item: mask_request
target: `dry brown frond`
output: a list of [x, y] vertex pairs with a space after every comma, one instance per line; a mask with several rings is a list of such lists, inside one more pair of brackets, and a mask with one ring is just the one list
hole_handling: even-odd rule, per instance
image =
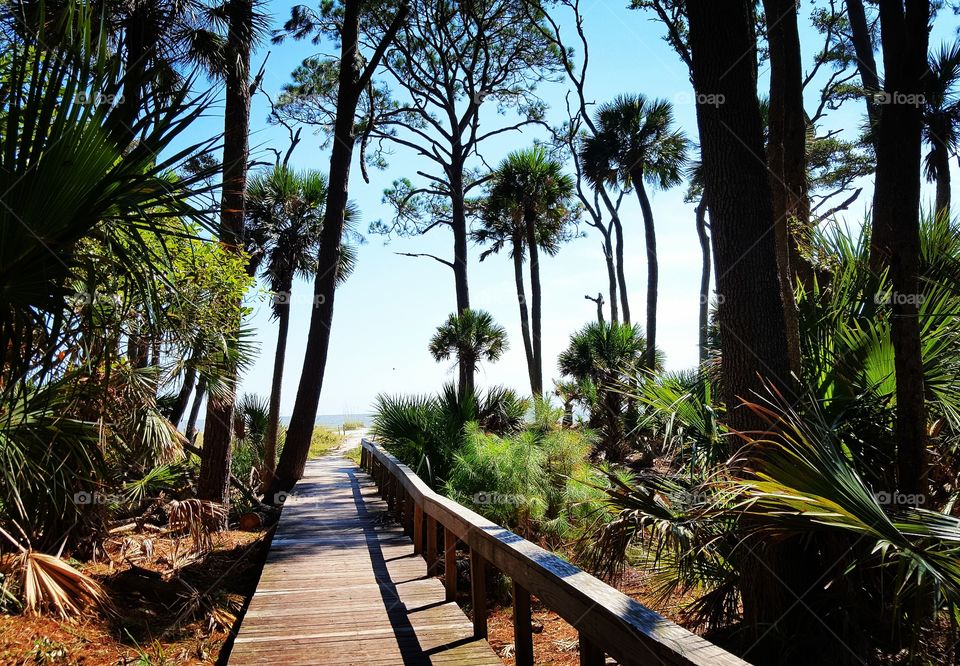
[[100, 584], [88, 576], [78, 571], [59, 558], [34, 551], [28, 550], [17, 556], [16, 565], [19, 570], [25, 609], [28, 614], [41, 614], [46, 611], [52, 611], [65, 618], [78, 615], [90, 607], [97, 607], [103, 610], [111, 611], [110, 599]]
[[213, 546], [212, 537], [213, 533], [221, 530], [226, 520], [227, 514], [226, 510], [222, 505], [209, 501], [193, 498], [181, 501], [174, 500], [168, 506], [169, 525], [171, 532], [178, 532], [189, 533], [192, 538], [194, 551], [205, 552], [211, 550]]

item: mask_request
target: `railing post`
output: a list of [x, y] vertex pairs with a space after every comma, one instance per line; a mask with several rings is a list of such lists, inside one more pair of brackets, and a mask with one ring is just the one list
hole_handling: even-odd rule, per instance
[[422, 551], [423, 539], [423, 512], [421, 504], [416, 504], [414, 511], [413, 524], [413, 531], [414, 553], [419, 555]]
[[427, 515], [427, 532], [426, 536], [427, 540], [426, 558], [427, 564], [427, 575], [432, 577], [436, 575], [437, 567], [437, 522], [434, 517]]
[[579, 639], [580, 666], [603, 666], [605, 663], [605, 655], [603, 650], [589, 639], [586, 635], [580, 632]]
[[472, 546], [470, 552], [471, 591], [473, 611], [474, 638], [487, 639], [487, 611], [486, 588], [486, 564], [483, 558]]
[[533, 666], [534, 662], [533, 655], [533, 644], [531, 620], [531, 602], [529, 592], [514, 580], [512, 585], [515, 656], [516, 666]]
[[457, 538], [453, 532], [448, 528], [444, 526], [444, 579], [447, 601], [455, 601], [457, 597], [457, 577], [456, 560]]

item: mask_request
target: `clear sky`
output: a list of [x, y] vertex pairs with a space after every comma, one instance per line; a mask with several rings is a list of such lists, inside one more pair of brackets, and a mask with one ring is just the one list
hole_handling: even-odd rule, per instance
[[[367, 243], [360, 248], [357, 270], [337, 293], [333, 331], [319, 414], [365, 413], [378, 393], [431, 393], [456, 376], [449, 363], [437, 364], [426, 351], [429, 337], [456, 305], [452, 272], [434, 261], [397, 256], [398, 251], [434, 253], [449, 258], [452, 253], [452, 233], [438, 228], [425, 237], [390, 240], [367, 234]], [[591, 70], [588, 75], [588, 96], [601, 103], [627, 91], [673, 100], [678, 124], [695, 140], [696, 122], [686, 68], [661, 38], [664, 29], [649, 14], [625, 9], [626, 0], [588, 0], [583, 3], [586, 30], [591, 42]], [[696, 365], [697, 319], [701, 255], [695, 231], [693, 205], [682, 202], [685, 186], [666, 192], [650, 192], [657, 226], [660, 266], [658, 345], [666, 352], [667, 368], [678, 369]], [[573, 332], [595, 317], [595, 305], [583, 297], [607, 291], [607, 276], [598, 233], [583, 224], [586, 235], [567, 244], [555, 258], [542, 258], [544, 371], [546, 387], [557, 377], [556, 358]], [[511, 348], [499, 362], [481, 366], [478, 384], [505, 384], [525, 391], [529, 388], [519, 328], [519, 317], [511, 265], [505, 254], [479, 262], [480, 248], [470, 247], [471, 307], [488, 310], [508, 331]], [[356, 167], [350, 184], [351, 196], [362, 211], [361, 230], [371, 221], [390, 217], [381, 200], [383, 190], [397, 177], [410, 176], [424, 166], [420, 159], [398, 148], [383, 172], [371, 170], [371, 184], [364, 183]], [[292, 412], [309, 322], [312, 285], [299, 281], [294, 288], [281, 414]], [[624, 202], [626, 274], [633, 318], [643, 324], [646, 268], [640, 210], [633, 195]], [[303, 58], [320, 52], [333, 53], [333, 47], [289, 40], [281, 45], [264, 45], [252, 60], [255, 70], [269, 53], [262, 87], [274, 97]], [[252, 297], [253, 321], [261, 348], [260, 358], [241, 380], [240, 392], [269, 393], [276, 329], [265, 297]], [[287, 147], [286, 130], [267, 125], [268, 101], [258, 94], [253, 101], [251, 146], [255, 158], [272, 162], [273, 156], [266, 147]], [[329, 153], [319, 147], [324, 139], [307, 129], [290, 162], [294, 168], [328, 170]], [[495, 164], [511, 150], [530, 145], [543, 131], [504, 135], [484, 156]], [[543, 86], [541, 95], [553, 108], [547, 115], [552, 123], [562, 120], [565, 83]], [[849, 108], [829, 120], [830, 126], [856, 128], [863, 105], [849, 102]], [[809, 67], [819, 38], [801, 17], [805, 68]], [[956, 29], [956, 17], [943, 13], [930, 44], [950, 38]], [[222, 129], [222, 104], [214, 106], [196, 132], [215, 133]], [[290, 0], [283, 0], [267, 5], [276, 27], [289, 15]], [[869, 186], [848, 214], [851, 222], [862, 219], [869, 197]]]

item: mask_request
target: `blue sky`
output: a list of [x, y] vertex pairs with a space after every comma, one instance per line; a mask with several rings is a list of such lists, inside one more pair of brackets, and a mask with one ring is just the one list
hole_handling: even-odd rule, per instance
[[[395, 252], [429, 252], [448, 257], [452, 254], [452, 233], [440, 228], [421, 238], [388, 240], [367, 234], [368, 242], [360, 248], [358, 268], [337, 294], [329, 360], [318, 414], [366, 413], [377, 393], [431, 393], [455, 376], [449, 363], [436, 364], [426, 350], [433, 331], [456, 306], [452, 271], [431, 260], [397, 256]], [[602, 103], [626, 91], [673, 100], [678, 124], [695, 140], [696, 123], [686, 68], [661, 38], [663, 29], [649, 14], [625, 9], [625, 0], [588, 0], [583, 3], [585, 26], [591, 45], [591, 70], [588, 75], [588, 96]], [[668, 192], [651, 192], [658, 233], [660, 268], [658, 344], [666, 354], [668, 369], [682, 369], [696, 364], [700, 252], [695, 231], [693, 205], [682, 202], [685, 185]], [[566, 245], [555, 258], [542, 259], [544, 372], [547, 387], [557, 375], [556, 358], [572, 333], [595, 317], [595, 305], [583, 296], [606, 290], [606, 273], [598, 234], [584, 224], [585, 236]], [[478, 382], [482, 385], [502, 384], [525, 390], [528, 386], [511, 265], [506, 256], [495, 256], [479, 263], [480, 248], [470, 247], [471, 307], [486, 309], [507, 329], [512, 347], [498, 363], [481, 366]], [[425, 165], [403, 149], [396, 149], [385, 171], [371, 171], [371, 184], [364, 183], [355, 164], [350, 195], [362, 211], [361, 229], [373, 220], [389, 218], [389, 212], [381, 201], [383, 189], [398, 177], [409, 176]], [[623, 206], [627, 282], [633, 318], [643, 321], [646, 270], [641, 219], [635, 196], [629, 196]], [[292, 411], [309, 321], [312, 285], [298, 281], [293, 290], [291, 323], [281, 414]], [[240, 392], [269, 393], [276, 333], [265, 297], [250, 296], [261, 356], [241, 380]], [[300, 60], [333, 47], [289, 40], [281, 45], [265, 45], [252, 61], [255, 70], [270, 51], [262, 86], [274, 98]], [[269, 104], [262, 94], [253, 99], [251, 147], [256, 158], [272, 162], [268, 147], [287, 148], [286, 130], [268, 125]], [[294, 168], [328, 170], [329, 153], [319, 146], [324, 140], [307, 129], [290, 163]], [[543, 131], [504, 135], [484, 153], [488, 163], [496, 163], [511, 150], [530, 145]], [[541, 96], [552, 106], [547, 119], [556, 123], [563, 118], [564, 83], [541, 87]], [[826, 121], [830, 126], [856, 128], [863, 105], [854, 103]], [[930, 44], [949, 39], [956, 29], [955, 17], [945, 14], [939, 20]], [[819, 38], [801, 18], [805, 68], [809, 66]], [[216, 134], [222, 127], [222, 103], [194, 131]], [[286, 19], [292, 3], [285, 1], [267, 5], [276, 27]], [[852, 223], [862, 218], [870, 195], [868, 188], [847, 215]]]

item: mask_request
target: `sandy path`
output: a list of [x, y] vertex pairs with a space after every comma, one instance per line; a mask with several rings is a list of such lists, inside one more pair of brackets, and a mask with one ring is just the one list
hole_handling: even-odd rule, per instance
[[361, 428], [359, 429], [346, 431], [343, 441], [335, 450], [335, 453], [342, 454], [361, 445], [361, 441], [364, 437], [368, 437], [370, 432], [370, 428]]

